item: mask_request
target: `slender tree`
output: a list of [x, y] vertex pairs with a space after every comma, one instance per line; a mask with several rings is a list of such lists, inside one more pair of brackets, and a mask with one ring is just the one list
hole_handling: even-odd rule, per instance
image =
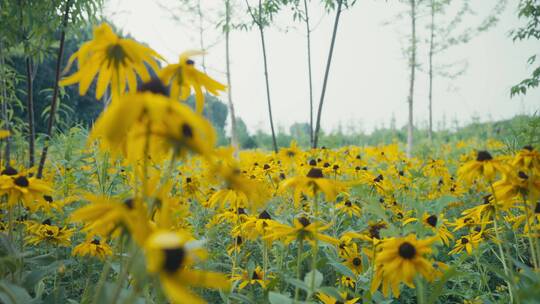
[[306, 47], [307, 55], [308, 72], [309, 92], [310, 126], [310, 145], [313, 146], [314, 137], [313, 118], [313, 93], [312, 74], [311, 51], [311, 32], [309, 14], [308, 5], [308, 1], [304, 0], [304, 20], [306, 28], [306, 35], [307, 49]]
[[230, 116], [231, 128], [231, 143], [237, 152], [239, 145], [237, 134], [237, 127], [234, 104], [232, 97], [231, 72], [230, 69], [230, 38], [231, 22], [230, 24], [231, 16], [231, 9], [230, 0], [225, 0], [225, 25], [223, 29], [225, 33], [225, 41], [226, 63], [226, 73], [227, 83], [228, 91], [227, 89], [228, 104]]
[[[2, 122], [1, 127], [9, 131], [11, 130], [10, 124], [10, 120], [8, 114], [7, 84], [6, 75], [5, 69], [6, 69], [4, 57], [5, 52], [4, 49], [4, 45], [0, 37], [0, 65], [1, 73], [0, 75], [2, 83], [1, 82], [2, 88], [2, 93], [1, 112]], [[11, 142], [9, 137], [5, 139], [4, 165], [8, 167], [10, 160], [10, 154]], [[2, 153], [0, 150], [0, 154]]]
[[67, 0], [65, 4], [65, 9], [62, 22], [60, 38], [55, 70], [55, 76], [53, 92], [49, 117], [47, 128], [47, 138], [44, 143], [41, 154], [37, 175], [38, 179], [42, 177], [43, 171], [47, 156], [49, 147], [53, 132], [58, 101], [59, 83], [60, 74], [61, 70], [61, 65], [63, 58], [64, 48], [66, 29], [68, 24], [70, 7], [72, 2], [71, 0]]
[[430, 25], [429, 51], [429, 68], [428, 66], [429, 84], [428, 97], [429, 101], [428, 104], [429, 118], [428, 137], [431, 142], [433, 139], [433, 111], [432, 107], [433, 79], [433, 57], [434, 47], [435, 25], [435, 0], [430, 0], [430, 14], [431, 18]]
[[331, 41], [329, 52], [327, 60], [326, 67], [322, 89], [318, 108], [316, 124], [312, 146], [313, 148], [317, 148], [320, 128], [320, 124], [322, 112], [323, 105], [325, 96], [329, 73], [334, 49], [340, 17], [342, 11], [342, 7], [344, 0], [337, 0], [337, 5]]
[[[256, 13], [249, 3], [248, 0], [246, 0], [246, 4], [250, 15], [252, 18], [253, 23], [257, 26], [260, 35], [263, 59], [265, 81], [266, 87], [266, 92], [268, 109], [269, 119], [272, 137], [273, 147], [274, 150], [277, 154], [278, 149], [275, 132], [272, 113], [271, 99], [270, 94], [270, 88], [268, 70], [267, 60], [266, 43], [264, 33], [264, 29], [268, 22], [267, 18], [271, 18], [271, 14], [275, 12], [276, 6], [272, 5], [265, 6], [266, 9], [272, 8], [267, 12], [263, 11], [262, 0], [258, 0], [258, 9]], [[268, 4], [273, 4], [273, 2], [268, 2]], [[265, 16], [263, 19], [263, 14]]]
[[[494, 26], [498, 23], [498, 17], [506, 6], [506, 0], [500, 0], [493, 2], [494, 6], [490, 9], [488, 14], [482, 18], [480, 22], [471, 26], [462, 26], [463, 22], [470, 19], [466, 17], [475, 17], [477, 20], [476, 13], [470, 8], [470, 0], [431, 0], [428, 2], [421, 2], [419, 5], [426, 3], [429, 13], [430, 18], [428, 26], [429, 36], [427, 42], [429, 50], [428, 55], [428, 70], [427, 72], [429, 81], [428, 100], [429, 126], [428, 124], [428, 137], [431, 141], [433, 137], [433, 91], [434, 81], [436, 77], [450, 79], [455, 79], [466, 72], [468, 65], [466, 60], [460, 60], [447, 64], [436, 64], [434, 60], [444, 52], [455, 46], [465, 44]], [[459, 4], [462, 6], [453, 15], [449, 15], [447, 8], [451, 5], [456, 5]], [[466, 22], [471, 25], [474, 22]]]
[[413, 139], [413, 131], [414, 127], [413, 123], [413, 110], [414, 88], [415, 83], [416, 59], [416, 49], [417, 45], [416, 36], [416, 20], [417, 22], [416, 7], [417, 3], [416, 0], [409, 0], [410, 10], [411, 32], [411, 41], [409, 62], [410, 74], [409, 85], [408, 108], [407, 142], [406, 153], [408, 157], [412, 157]]

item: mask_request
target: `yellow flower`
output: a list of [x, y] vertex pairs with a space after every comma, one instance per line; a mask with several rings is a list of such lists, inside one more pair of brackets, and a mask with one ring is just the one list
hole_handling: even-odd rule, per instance
[[465, 181], [471, 183], [480, 177], [484, 177], [488, 182], [492, 182], [498, 173], [504, 174], [506, 172], [506, 168], [500, 160], [494, 159], [488, 151], [478, 151], [477, 155], [476, 160], [469, 161], [461, 166], [458, 171], [458, 176]]
[[173, 303], [179, 303], [194, 304], [205, 303], [205, 301], [190, 291], [188, 287], [194, 287], [218, 289], [227, 289], [229, 286], [229, 281], [225, 275], [218, 273], [193, 269], [192, 268], [196, 261], [204, 258], [204, 251], [193, 247], [191, 241], [194, 241], [189, 234], [183, 232], [155, 231], [148, 239], [145, 245], [148, 272], [158, 274], [164, 291], [169, 299]]
[[2, 139], [6, 138], [10, 136], [10, 132], [7, 130], [0, 129], [0, 139]]
[[310, 240], [318, 240], [338, 246], [339, 240], [329, 236], [319, 233], [319, 231], [323, 231], [330, 228], [331, 224], [323, 226], [319, 223], [312, 223], [305, 217], [301, 217], [294, 220], [294, 225], [293, 227], [275, 222], [270, 223], [268, 230], [271, 232], [262, 239], [273, 240], [284, 238], [283, 242], [287, 244], [299, 238]]
[[540, 153], [531, 146], [526, 146], [517, 153], [512, 162], [513, 166], [525, 171], [534, 171], [538, 174], [540, 174]]
[[316, 294], [319, 299], [324, 304], [352, 304], [359, 303], [360, 297], [353, 298], [351, 297], [347, 297], [347, 293], [340, 293], [341, 298], [337, 299], [333, 297], [320, 292]]
[[195, 113], [188, 107], [162, 95], [149, 92], [138, 92], [122, 96], [120, 102], [111, 104], [97, 120], [91, 132], [90, 139], [102, 138], [104, 148], [117, 152], [120, 151], [136, 160], [142, 159], [147, 137], [149, 142], [150, 155], [165, 153], [171, 150], [178, 154], [183, 155], [189, 150], [202, 155], [209, 155], [215, 146], [216, 136], [211, 124], [202, 116]]
[[176, 100], [178, 99], [185, 101], [191, 93], [192, 88], [195, 92], [196, 112], [202, 113], [204, 105], [204, 96], [202, 88], [214, 95], [218, 95], [220, 91], [224, 91], [226, 86], [213, 79], [204, 73], [196, 69], [194, 65], [194, 61], [190, 59], [191, 56], [200, 55], [205, 52], [200, 51], [188, 51], [181, 54], [177, 64], [171, 64], [162, 69], [159, 75], [160, 79], [166, 84], [171, 86], [171, 97]]
[[473, 249], [476, 248], [481, 240], [481, 234], [479, 233], [475, 233], [477, 234], [473, 234], [466, 236], [464, 236], [457, 240], [455, 245], [454, 248], [448, 253], [451, 255], [459, 253], [465, 249], [468, 254], [472, 254]]
[[[430, 228], [443, 243], [448, 246], [451, 239], [455, 238], [445, 225], [449, 222], [445, 219], [443, 214], [439, 214], [439, 217], [435, 214], [429, 214], [425, 213], [423, 217], [423, 222], [424, 226]], [[415, 218], [409, 218], [403, 222], [404, 225], [418, 220]]]
[[70, 219], [73, 222], [82, 222], [86, 226], [81, 230], [92, 233], [90, 235], [100, 235], [108, 237], [119, 228], [125, 227], [129, 229], [133, 238], [142, 246], [150, 233], [151, 229], [148, 224], [146, 207], [142, 203], [140, 199], [127, 199], [122, 202], [118, 200], [102, 196], [92, 195], [88, 194], [85, 199], [91, 202], [91, 203], [78, 209], [71, 214]]
[[361, 274], [363, 271], [362, 259], [362, 255], [357, 251], [349, 253], [344, 264], [350, 269], [357, 275]]
[[236, 276], [231, 277], [231, 281], [237, 281], [241, 283], [238, 286], [239, 289], [243, 289], [247, 286], [256, 285], [260, 285], [265, 290], [269, 282], [268, 278], [271, 276], [266, 275], [261, 267], [262, 266], [258, 266], [250, 272], [246, 270], [243, 271], [239, 274], [234, 275]]
[[96, 238], [92, 240], [88, 240], [74, 247], [72, 254], [74, 256], [91, 256], [96, 257], [103, 260], [108, 256], [112, 256], [112, 249], [107, 243]]
[[137, 85], [137, 81], [136, 76], [138, 75], [143, 82], [148, 81], [150, 77], [146, 67], [147, 64], [155, 71], [159, 70], [157, 60], [162, 58], [155, 51], [130, 39], [124, 39], [117, 36], [108, 24], [104, 23], [99, 26], [94, 28], [94, 35], [93, 40], [84, 43], [77, 52], [72, 55], [69, 60], [67, 69], [69, 69], [74, 60], [77, 59], [79, 68], [77, 72], [60, 81], [60, 85], [64, 86], [79, 83], [79, 95], [85, 95], [97, 73], [98, 75], [96, 93], [96, 98], [100, 99], [103, 95], [108, 85], [111, 84], [112, 100], [116, 101], [120, 95], [125, 93], [126, 81], [131, 91], [136, 91]]
[[354, 217], [352, 216], [354, 215], [358, 217], [361, 215], [361, 211], [360, 207], [359, 207], [349, 199], [346, 199], [336, 205], [336, 209], [338, 213], [342, 213], [346, 214], [350, 217]]
[[324, 178], [323, 172], [320, 168], [312, 167], [306, 176], [299, 176], [287, 179], [281, 184], [278, 191], [282, 192], [287, 189], [292, 188], [294, 189], [293, 199], [296, 205], [300, 202], [302, 194], [305, 194], [309, 196], [314, 197], [317, 193], [322, 192], [325, 196], [326, 200], [333, 201], [344, 188], [340, 182]]
[[26, 239], [27, 243], [31, 245], [36, 245], [42, 242], [47, 242], [59, 246], [65, 246], [67, 247], [71, 245], [70, 238], [73, 233], [73, 229], [69, 229], [66, 227], [59, 227], [51, 224], [51, 220], [46, 220], [41, 224], [31, 226], [27, 229], [29, 233]]
[[388, 296], [390, 286], [394, 296], [399, 297], [400, 291], [399, 286], [401, 282], [405, 283], [409, 287], [414, 288], [413, 278], [419, 273], [429, 281], [435, 278], [436, 272], [431, 262], [426, 259], [426, 255], [432, 253], [431, 244], [437, 239], [433, 238], [418, 241], [415, 235], [411, 234], [405, 237], [385, 239], [380, 245], [375, 260], [376, 273], [371, 285], [371, 293], [375, 292], [382, 283], [383, 295]]
[[28, 208], [32, 211], [36, 211], [39, 207], [38, 201], [42, 201], [44, 195], [50, 194], [52, 191], [51, 187], [45, 182], [34, 177], [29, 177], [23, 174], [19, 174], [16, 169], [9, 167], [0, 172], [0, 196], [7, 194], [8, 198], [8, 205], [10, 208], [16, 205], [21, 200], [26, 208]]

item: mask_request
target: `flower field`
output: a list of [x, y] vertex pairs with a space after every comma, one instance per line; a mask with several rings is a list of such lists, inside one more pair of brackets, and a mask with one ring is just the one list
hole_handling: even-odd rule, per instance
[[[91, 129], [74, 128], [50, 140], [49, 160], [43, 168], [24, 166], [25, 147], [18, 145], [10, 162], [2, 159], [0, 177], [0, 303], [9, 303], [383, 303], [538, 303], [540, 296], [540, 152], [531, 144], [512, 151], [502, 142], [492, 139], [460, 141], [442, 144], [429, 156], [407, 157], [400, 144], [303, 149], [294, 142], [276, 152], [259, 149], [240, 150], [230, 146], [217, 146], [216, 131], [202, 113], [206, 101], [203, 91], [216, 95], [227, 87], [197, 68], [192, 58], [202, 53], [195, 51], [180, 54], [178, 62], [161, 68], [157, 63], [162, 59], [155, 51], [130, 39], [120, 37], [105, 23], [95, 28], [93, 37], [71, 56], [62, 86], [78, 85], [83, 96], [95, 79], [98, 100], [110, 89], [112, 98]], [[179, 101], [194, 93], [195, 109]], [[4, 129], [0, 134], [2, 140], [17, 136]]]

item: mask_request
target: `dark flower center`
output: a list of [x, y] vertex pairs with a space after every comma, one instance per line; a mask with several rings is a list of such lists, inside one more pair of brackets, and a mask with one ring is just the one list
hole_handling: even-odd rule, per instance
[[134, 202], [133, 198], [129, 198], [124, 201], [125, 206], [129, 209], [132, 210], [134, 207]]
[[432, 227], [436, 227], [438, 219], [436, 215], [430, 215], [426, 220], [428, 224], [432, 226]]
[[524, 150], [528, 150], [528, 151], [532, 152], [534, 149], [531, 145], [527, 145], [523, 147]]
[[339, 165], [333, 165], [333, 170], [338, 170], [339, 169]]
[[535, 208], [534, 212], [537, 214], [540, 214], [540, 202], [537, 202]]
[[95, 239], [91, 241], [91, 244], [98, 245], [100, 245], [100, 240], [96, 239]]
[[414, 258], [416, 254], [416, 250], [414, 246], [410, 243], [409, 242], [405, 242], [399, 246], [399, 250], [398, 251], [400, 256], [405, 259], [410, 259]]
[[187, 59], [185, 63], [188, 65], [194, 65], [195, 62], [191, 59]]
[[43, 196], [43, 197], [45, 201], [49, 202], [47, 203], [52, 203], [53, 201], [53, 200], [52, 196], [46, 195]]
[[0, 172], [0, 175], [4, 175], [13, 176], [19, 173], [18, 172], [15, 168], [8, 166], [10, 167], [7, 167], [3, 170]]
[[51, 219], [47, 219], [43, 221], [42, 224], [43, 225], [49, 225], [50, 226], [52, 224]]
[[307, 175], [307, 177], [312, 178], [324, 178], [322, 170], [318, 168], [311, 168]]
[[243, 242], [243, 240], [241, 236], [237, 236], [236, 239], [236, 243], [238, 246], [242, 244]]
[[265, 210], [261, 212], [258, 217], [259, 219], [263, 219], [270, 220], [271, 218], [270, 214]]
[[255, 270], [254, 272], [253, 270], [252, 276], [252, 280], [259, 280], [261, 279]]
[[309, 165], [312, 166], [316, 166], [317, 163], [316, 160], [313, 159], [309, 161]]
[[523, 171], [520, 171], [519, 170], [518, 175], [521, 179], [526, 180], [529, 178], [527, 174], [526, 175]]
[[280, 179], [283, 180], [287, 177], [286, 176], [283, 172], [279, 174]]
[[353, 265], [356, 266], [360, 266], [361, 264], [361, 259], [359, 257], [355, 257], [352, 261]]
[[330, 164], [327, 162], [326, 161], [323, 165], [324, 168], [326, 168], [330, 167]]
[[192, 128], [188, 124], [184, 123], [181, 128], [183, 129], [181, 130], [184, 137], [192, 138], [193, 136], [193, 132]]
[[491, 155], [488, 151], [479, 151], [477, 155], [477, 161], [481, 161], [480, 162], [484, 161], [488, 161], [493, 159]]
[[378, 223], [380, 224], [377, 224], [370, 226], [369, 231], [370, 237], [373, 238], [380, 239], [380, 230], [386, 227], [386, 224], [382, 223]]
[[239, 209], [238, 207], [237, 214], [239, 215], [244, 214], [245, 216], [246, 212], [245, 209], [240, 207]]
[[192, 181], [191, 177], [187, 177], [186, 179], [186, 183], [191, 183]]
[[263, 169], [266, 170], [270, 169], [270, 166], [268, 164], [264, 164]]
[[311, 224], [309, 220], [305, 217], [301, 217], [297, 220], [305, 227], [309, 226]]
[[181, 267], [184, 260], [186, 254], [185, 250], [181, 247], [177, 248], [171, 249], [164, 249], [163, 252], [165, 256], [165, 259], [163, 267], [166, 272], [173, 273], [175, 272]]
[[384, 178], [382, 174], [379, 174], [373, 181], [376, 183], [381, 182], [383, 179], [384, 181]]
[[461, 243], [462, 244], [464, 245], [470, 242], [469, 241], [467, 238], [464, 237], [460, 239]]
[[169, 96], [168, 88], [165, 86], [159, 78], [153, 78], [147, 82], [143, 83], [138, 89], [139, 92], [150, 92], [155, 94], [159, 94], [165, 96]]
[[288, 150], [286, 154], [288, 157], [292, 157], [295, 156], [296, 153], [294, 151], [290, 150], [289, 151]]
[[123, 49], [119, 44], [117, 44], [110, 46], [107, 50], [107, 55], [109, 62], [113, 62], [116, 68], [120, 63], [123, 63], [126, 57], [126, 54]]
[[29, 180], [24, 176], [19, 176], [21, 177], [17, 177], [14, 181], [15, 185], [19, 186], [20, 187], [28, 187], [29, 185]]
[[353, 206], [352, 205], [351, 201], [347, 200], [345, 203], [345, 206], [349, 207]]

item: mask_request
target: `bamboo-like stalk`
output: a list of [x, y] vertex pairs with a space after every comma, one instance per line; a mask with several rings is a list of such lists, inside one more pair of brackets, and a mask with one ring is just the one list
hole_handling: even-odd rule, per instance
[[[1, 72], [0, 77], [2, 80], [2, 95], [1, 112], [3, 123], [2, 127], [9, 131], [11, 130], [8, 114], [7, 88], [7, 84], [5, 70], [4, 52], [3, 45], [0, 38], [0, 66]], [[5, 139], [4, 164], [6, 167], [9, 165], [10, 159], [10, 151], [11, 141], [9, 137]]]
[[433, 64], [434, 46], [435, 14], [435, 1], [431, 0], [431, 14], [430, 31], [429, 54], [429, 91], [428, 96], [429, 102], [428, 106], [429, 114], [429, 122], [428, 137], [431, 142], [433, 139], [433, 116], [432, 105], [433, 97], [432, 99], [433, 83]]
[[305, 17], [304, 21], [306, 26], [307, 52], [308, 66], [308, 70], [309, 92], [309, 101], [310, 111], [309, 109], [310, 117], [310, 146], [312, 146], [314, 138], [313, 139], [314, 134], [313, 123], [313, 92], [312, 75], [311, 52], [311, 31], [310, 24], [308, 7], [307, 0], [304, 0], [304, 7]]
[[322, 89], [318, 109], [314, 138], [312, 148], [317, 148], [320, 128], [320, 123], [326, 90], [333, 52], [335, 44], [335, 40], [337, 35], [337, 31], [339, 24], [340, 15], [341, 15], [343, 0], [337, 0], [338, 4], [336, 13], [331, 41], [327, 62], [326, 67]]
[[64, 13], [61, 32], [60, 41], [59, 47], [57, 55], [57, 59], [55, 73], [55, 79], [52, 98], [50, 107], [49, 116], [46, 139], [43, 146], [40, 159], [37, 175], [38, 179], [42, 177], [43, 171], [47, 156], [50, 143], [52, 136], [55, 120], [56, 113], [58, 104], [59, 80], [60, 76], [60, 69], [63, 57], [65, 40], [65, 34], [69, 17], [69, 12], [72, 0], [67, 0]]
[[254, 22], [258, 26], [261, 41], [261, 45], [263, 54], [264, 74], [265, 77], [266, 91], [268, 110], [272, 139], [274, 152], [278, 153], [278, 149], [275, 132], [273, 121], [272, 109], [271, 105], [270, 86], [269, 81], [267, 60], [266, 45], [264, 33], [264, 26], [262, 20], [262, 2], [263, 1], [259, 0], [258, 5], [258, 19], [253, 13], [251, 7], [246, 0], [247, 7], [250, 14]]
[[30, 168], [34, 166], [35, 160], [35, 136], [34, 115], [33, 92], [33, 79], [32, 74], [33, 66], [32, 61], [29, 54], [26, 54], [26, 72], [27, 94], [27, 112], [28, 132], [29, 162], [28, 167]]
[[231, 84], [230, 58], [230, 18], [231, 14], [230, 7], [230, 0], [226, 0], [225, 3], [226, 24], [225, 27], [225, 41], [226, 63], [227, 92], [229, 112], [231, 124], [231, 144], [237, 152], [239, 146], [236, 129], [236, 118], [234, 105], [232, 97]]
[[415, 81], [416, 59], [416, 4], [416, 0], [410, 0], [411, 14], [411, 49], [409, 61], [410, 69], [410, 81], [409, 85], [408, 108], [408, 114], [407, 137], [407, 144], [406, 151], [407, 157], [412, 157], [413, 139], [413, 110], [414, 88]]

